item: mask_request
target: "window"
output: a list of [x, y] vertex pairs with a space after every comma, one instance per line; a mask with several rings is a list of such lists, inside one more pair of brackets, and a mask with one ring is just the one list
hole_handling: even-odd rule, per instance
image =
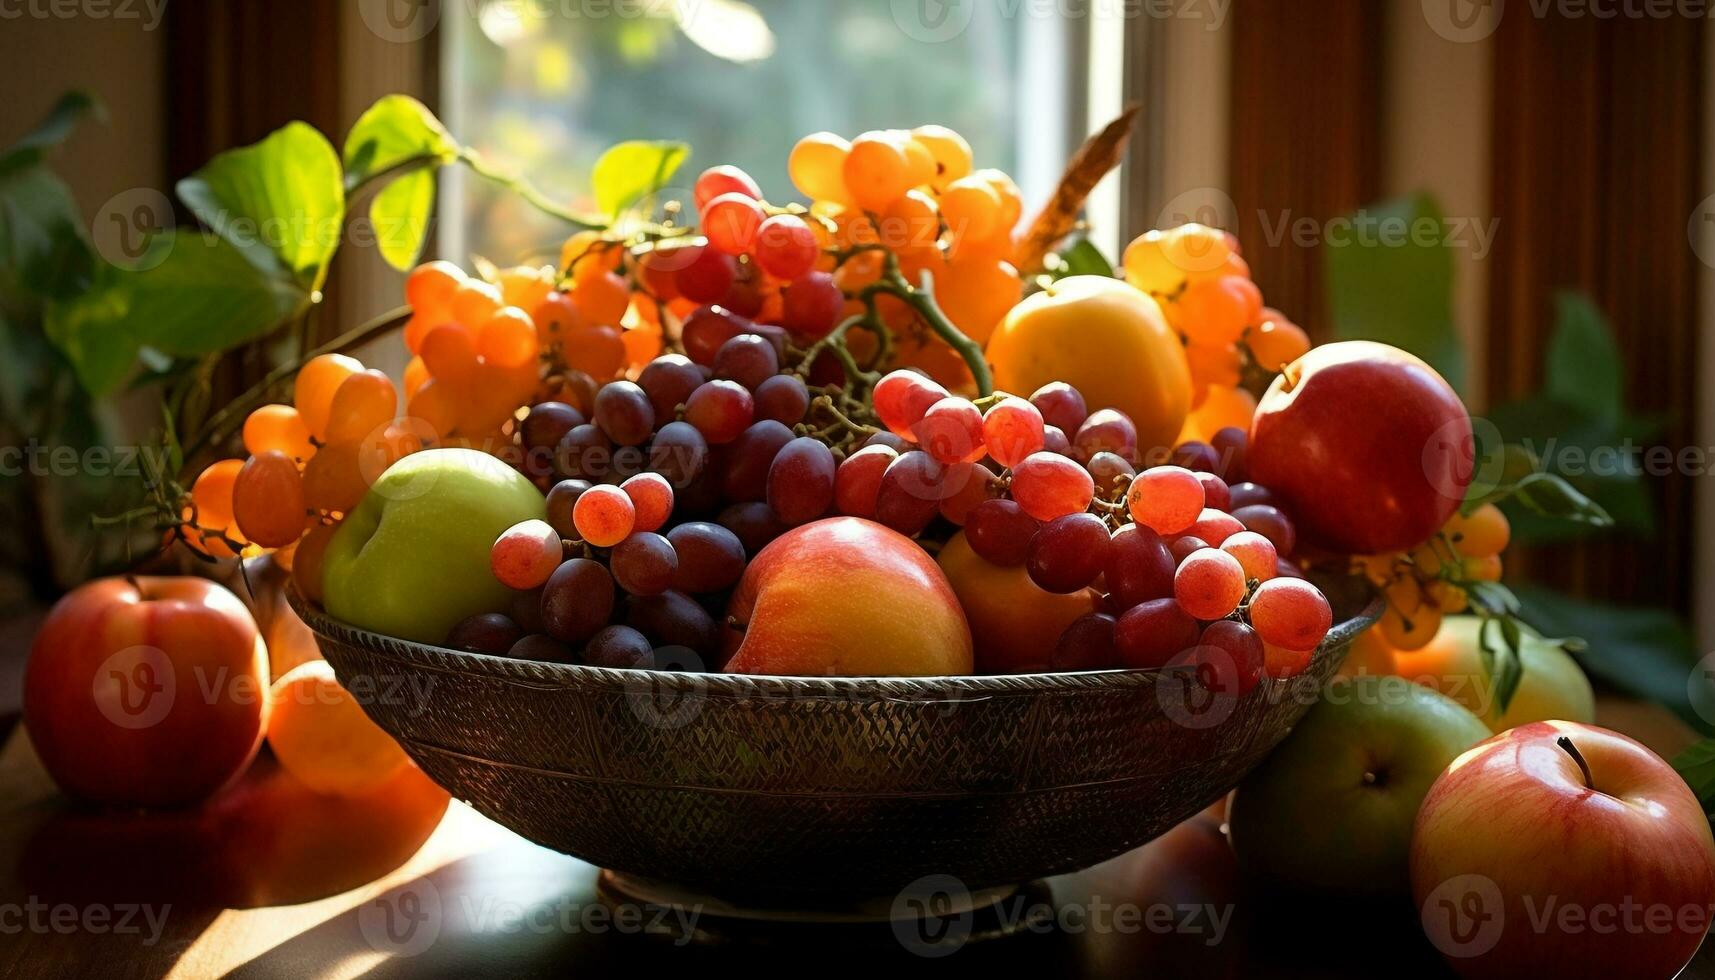
[[[825, 128], [849, 137], [870, 129], [939, 122], [960, 131], [972, 143], [978, 163], [1011, 172], [1032, 204], [1045, 200], [1074, 143], [1088, 129], [1081, 113], [1090, 81], [1081, 75], [1084, 21], [1036, 15], [1029, 5], [897, 0], [476, 0], [446, 7], [442, 104], [450, 127], [467, 143], [523, 174], [558, 199], [577, 201], [587, 192], [589, 171], [604, 148], [624, 139], [680, 139], [695, 152], [684, 179], [712, 163], [736, 163], [778, 198], [796, 197], [784, 171], [788, 152], [799, 136]], [[503, 264], [553, 253], [560, 227], [479, 182], [450, 182], [442, 234], [444, 254], [478, 253]]]

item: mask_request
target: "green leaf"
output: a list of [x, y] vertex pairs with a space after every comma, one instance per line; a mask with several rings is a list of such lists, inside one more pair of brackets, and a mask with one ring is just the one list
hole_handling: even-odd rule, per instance
[[1095, 244], [1086, 237], [1057, 253], [1051, 253], [1048, 264], [1051, 278], [1056, 280], [1074, 275], [1096, 275], [1113, 278], [1116, 273], [1113, 265]]
[[1540, 516], [1597, 527], [1610, 527], [1615, 523], [1607, 511], [1558, 475], [1539, 471], [1527, 474], [1516, 481], [1494, 487], [1478, 497], [1468, 497], [1460, 509], [1468, 515], [1484, 504], [1512, 501]]
[[63, 298], [73, 296], [87, 288], [94, 277], [97, 259], [89, 243], [75, 202], [67, 185], [44, 167], [32, 166], [0, 176], [0, 293], [45, 298]]
[[1688, 682], [1699, 656], [1694, 636], [1685, 622], [1672, 610], [1654, 607], [1610, 605], [1588, 599], [1567, 597], [1539, 586], [1520, 585], [1516, 590], [1521, 606], [1521, 618], [1545, 636], [1575, 636], [1583, 639], [1584, 650], [1571, 650], [1589, 672], [1624, 692], [1660, 703], [1670, 708], [1698, 730], [1709, 731], [1711, 725], [1692, 708]]
[[343, 231], [344, 196], [340, 161], [332, 146], [315, 128], [301, 122], [291, 122], [258, 143], [219, 154], [197, 172], [177, 184], [178, 195], [200, 220], [235, 248], [257, 269], [268, 273], [283, 268], [307, 291], [320, 290]]
[[124, 274], [123, 285], [129, 300], [124, 321], [138, 341], [173, 356], [198, 356], [218, 352], [260, 336], [309, 304], [309, 295], [290, 281], [269, 276], [248, 263], [241, 253], [221, 239], [180, 229], [166, 239], [167, 257], [156, 267]]
[[110, 284], [93, 288], [71, 299], [49, 303], [44, 311], [43, 328], [46, 335], [70, 362], [84, 388], [91, 396], [101, 397], [117, 389], [129, 374], [139, 351], [138, 341], [122, 324], [129, 301], [121, 288]]
[[1563, 292], [1556, 296], [1556, 327], [1545, 356], [1545, 394], [1552, 399], [1577, 410], [1588, 418], [1610, 427], [1618, 426], [1623, 416], [1623, 360], [1605, 317], [1589, 299], [1579, 294]]
[[435, 198], [436, 178], [430, 170], [420, 170], [403, 174], [393, 179], [371, 201], [369, 214], [377, 246], [383, 257], [393, 268], [407, 272], [415, 265], [423, 247]]
[[1705, 739], [1689, 747], [1672, 760], [1671, 764], [1699, 801], [1706, 814], [1715, 814], [1715, 739]]
[[1426, 360], [1457, 390], [1463, 390], [1466, 376], [1465, 355], [1454, 325], [1452, 304], [1453, 264], [1449, 234], [1440, 234], [1430, 241], [1415, 231], [1402, 236], [1367, 233], [1366, 229], [1448, 228], [1437, 202], [1425, 193], [1372, 206], [1353, 216], [1354, 234], [1326, 242], [1328, 288], [1335, 333], [1339, 339], [1369, 339], [1398, 346]]
[[63, 95], [39, 124], [0, 155], [0, 174], [7, 173], [33, 165], [41, 160], [46, 151], [62, 143], [82, 119], [91, 115], [102, 116], [104, 111], [100, 103], [87, 93], [80, 91], [71, 91]]
[[457, 159], [461, 147], [437, 118], [418, 100], [402, 95], [389, 95], [377, 101], [360, 116], [347, 135], [344, 147], [345, 180], [347, 189], [352, 190], [367, 179], [413, 160], [425, 160], [428, 167], [451, 163]]
[[592, 189], [597, 206], [608, 218], [615, 218], [641, 200], [665, 187], [690, 154], [689, 145], [679, 142], [630, 141], [617, 144], [603, 153], [592, 171]]

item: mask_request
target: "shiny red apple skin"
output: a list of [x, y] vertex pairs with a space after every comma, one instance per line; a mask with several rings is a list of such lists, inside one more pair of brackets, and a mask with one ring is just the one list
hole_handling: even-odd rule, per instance
[[1462, 501], [1473, 472], [1474, 444], [1469, 414], [1456, 393], [1434, 369], [1406, 351], [1369, 341], [1347, 341], [1316, 347], [1286, 368], [1262, 397], [1252, 421], [1247, 455], [1250, 478], [1284, 498], [1302, 536], [1314, 546], [1340, 554], [1375, 554], [1406, 550], [1423, 542], [1444, 525]]
[[249, 610], [225, 587], [200, 577], [105, 578], [79, 587], [54, 606], [35, 637], [24, 678], [24, 724], [46, 769], [67, 795], [97, 803], [165, 808], [199, 802], [238, 777], [258, 751], [267, 723], [268, 654]]
[[729, 617], [741, 627], [728, 630], [726, 672], [811, 676], [910, 676], [968, 674], [972, 671], [972, 640], [968, 622], [949, 582], [934, 560], [914, 541], [878, 523], [854, 517], [834, 517], [797, 527], [764, 547], [747, 568], [729, 603]]
[[[1609, 730], [1568, 722], [1548, 721], [1522, 725], [1475, 746], [1455, 761], [1430, 789], [1418, 813], [1412, 842], [1410, 879], [1428, 934], [1457, 972], [1471, 980], [1531, 976], [1571, 980], [1602, 977], [1671, 978], [1696, 952], [1715, 906], [1715, 842], [1701, 805], [1672, 767], [1638, 742]], [[1574, 758], [1556, 743], [1563, 736], [1569, 739], [1590, 766], [1592, 790]], [[1628, 903], [1636, 907], [1628, 929], [1624, 912]], [[1611, 931], [1596, 931], [1603, 921], [1616, 924]]]

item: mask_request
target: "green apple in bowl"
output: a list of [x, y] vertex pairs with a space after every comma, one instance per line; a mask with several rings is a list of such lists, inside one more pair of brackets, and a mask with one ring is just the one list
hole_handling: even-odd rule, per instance
[[1408, 895], [1411, 832], [1419, 807], [1431, 785], [1458, 755], [1491, 735], [1486, 726], [1465, 707], [1438, 693], [1395, 676], [1366, 675], [1332, 680], [1318, 703], [1280, 746], [1235, 789], [1227, 816], [1232, 844], [1240, 866], [1272, 883], [1294, 889], [1344, 895]]
[[[1590, 683], [1573, 657], [1558, 644], [1526, 630], [1521, 637], [1519, 654], [1522, 670], [1519, 683], [1505, 710], [1501, 710], [1493, 677], [1484, 666], [1480, 648], [1481, 618], [1474, 615], [1447, 616], [1436, 636], [1422, 650], [1395, 652], [1393, 672], [1453, 698], [1477, 714], [1494, 733], [1535, 721], [1556, 720], [1589, 723], [1594, 720], [1594, 694]], [[1499, 629], [1490, 629], [1491, 645], [1498, 650], [1503, 643]]]
[[323, 602], [328, 614], [353, 626], [417, 642], [441, 643], [452, 626], [470, 615], [505, 610], [511, 592], [492, 575], [489, 554], [495, 540], [506, 528], [525, 520], [545, 518], [545, 499], [531, 482], [501, 460], [476, 450], [452, 448], [423, 451], [406, 457], [385, 471], [333, 536], [323, 560]]

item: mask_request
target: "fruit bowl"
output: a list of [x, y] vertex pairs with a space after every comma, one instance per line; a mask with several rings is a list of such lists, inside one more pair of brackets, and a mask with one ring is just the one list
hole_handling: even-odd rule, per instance
[[1080, 869], [1147, 842], [1226, 793], [1287, 734], [1343, 660], [1351, 640], [1380, 616], [1379, 601], [1351, 614], [1331, 630], [1304, 672], [1288, 680], [1268, 679], [1242, 699], [1212, 699], [1180, 670], [905, 678], [784, 677], [627, 670], [528, 661], [442, 649], [352, 628], [293, 597], [339, 679], [434, 780], [493, 820], [538, 843], [631, 877], [657, 881], [739, 905], [851, 907], [864, 899], [891, 897], [924, 875], [952, 875], [973, 892]]

